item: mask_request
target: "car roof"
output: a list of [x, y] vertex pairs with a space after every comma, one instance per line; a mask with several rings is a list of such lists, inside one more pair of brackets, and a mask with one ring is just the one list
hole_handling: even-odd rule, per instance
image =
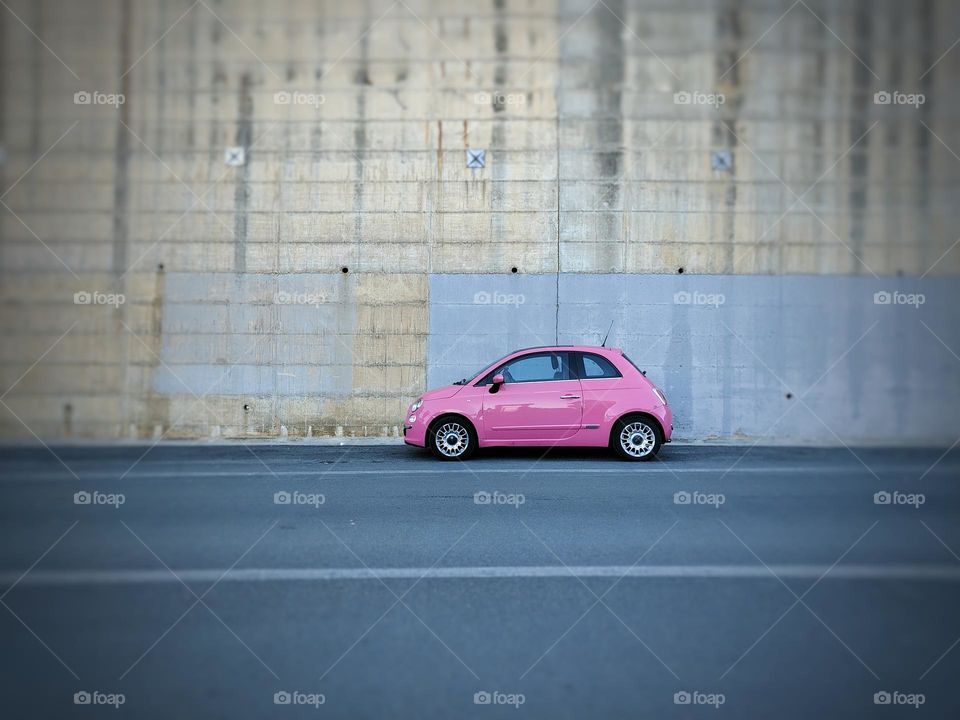
[[615, 348], [600, 346], [578, 345], [549, 345], [545, 346], [535, 346], [516, 349], [510, 354], [536, 350], [562, 350], [571, 351], [569, 350], [588, 352], [612, 352], [622, 354], [622, 352], [619, 348]]

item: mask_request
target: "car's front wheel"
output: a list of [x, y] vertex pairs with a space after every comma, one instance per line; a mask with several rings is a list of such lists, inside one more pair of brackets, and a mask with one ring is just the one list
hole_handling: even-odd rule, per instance
[[654, 459], [662, 444], [662, 434], [658, 424], [642, 416], [634, 416], [620, 419], [616, 424], [611, 439], [611, 444], [616, 453], [623, 459], [634, 461], [642, 461]]
[[443, 460], [464, 460], [470, 457], [474, 452], [478, 443], [474, 429], [470, 424], [462, 418], [455, 416], [447, 416], [439, 419], [432, 424], [428, 433], [428, 444], [432, 453], [437, 457]]

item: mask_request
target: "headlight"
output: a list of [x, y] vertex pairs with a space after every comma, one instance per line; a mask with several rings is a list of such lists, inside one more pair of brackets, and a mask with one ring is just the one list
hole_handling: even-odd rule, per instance
[[416, 411], [421, 407], [423, 403], [423, 399], [419, 397], [411, 407], [411, 412], [415, 412]]
[[665, 396], [659, 388], [654, 387], [653, 389], [658, 398], [660, 399], [661, 403], [665, 406], [668, 404]]

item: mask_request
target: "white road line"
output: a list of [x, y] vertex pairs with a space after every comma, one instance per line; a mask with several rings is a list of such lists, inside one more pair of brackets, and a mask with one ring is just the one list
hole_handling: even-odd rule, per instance
[[[186, 468], [179, 472], [153, 472], [131, 473], [125, 477], [132, 479], [187, 479], [209, 477], [254, 477], [275, 475], [279, 477], [365, 476], [370, 475], [404, 476], [447, 475], [459, 473], [471, 475], [517, 473], [547, 475], [596, 473], [638, 477], [655, 474], [724, 473], [728, 467], [702, 467], [662, 466], [638, 467], [625, 465], [620, 467], [591, 467], [582, 465], [554, 467], [544, 466], [528, 469], [523, 466], [511, 467], [484, 468], [473, 465], [469, 468], [453, 467], [410, 469], [397, 469], [390, 467], [374, 470], [333, 469], [275, 470], [272, 474], [264, 470], [242, 471], [193, 471]], [[732, 474], [759, 474], [810, 473], [818, 475], [833, 473], [871, 475], [861, 465], [844, 466], [772, 466], [737, 468]], [[73, 477], [61, 475], [34, 475], [24, 471], [18, 476], [6, 474], [0, 482], [51, 481], [75, 481]], [[105, 480], [116, 480], [118, 473], [98, 470], [86, 474], [79, 469], [82, 481]], [[887, 466], [876, 470], [877, 474], [912, 473], [924, 470], [919, 466], [903, 467]], [[960, 467], [952, 466], [938, 466], [930, 474], [958, 473]]]
[[[776, 580], [770, 570], [781, 578], [818, 579], [826, 573], [825, 580], [859, 580], [960, 581], [960, 565], [922, 565], [852, 564], [833, 567], [817, 565], [775, 565], [768, 568], [758, 565], [694, 565], [594, 566], [513, 566], [374, 568], [261, 568], [233, 569], [224, 576], [222, 582], [327, 581], [349, 581], [387, 579], [573, 578], [573, 574], [581, 578], [714, 578]], [[223, 573], [223, 569], [198, 569], [176, 570], [177, 578], [166, 569], [131, 570], [34, 570], [20, 581], [18, 588], [30, 586], [125, 585], [142, 584], [179, 584], [180, 581], [204, 583], [217, 581]], [[9, 584], [19, 577], [19, 573], [0, 573], [0, 583]]]

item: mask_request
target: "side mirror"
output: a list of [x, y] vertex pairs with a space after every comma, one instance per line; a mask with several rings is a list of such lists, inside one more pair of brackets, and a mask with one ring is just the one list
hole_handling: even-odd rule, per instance
[[490, 391], [491, 393], [495, 393], [499, 391], [500, 387], [504, 384], [505, 380], [503, 374], [497, 374], [493, 376]]

